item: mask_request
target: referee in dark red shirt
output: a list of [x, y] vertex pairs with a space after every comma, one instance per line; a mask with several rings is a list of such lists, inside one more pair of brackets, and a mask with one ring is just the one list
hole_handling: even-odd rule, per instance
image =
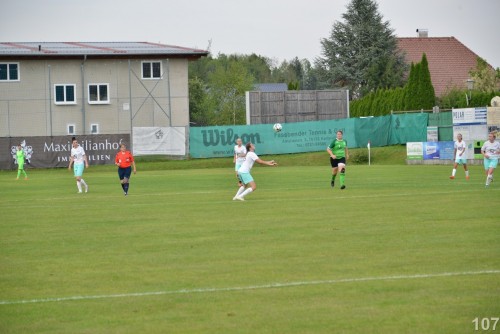
[[129, 188], [129, 181], [133, 166], [133, 173], [136, 174], [136, 169], [135, 162], [133, 156], [130, 151], [126, 151], [126, 145], [122, 143], [120, 146], [120, 150], [117, 154], [115, 159], [115, 163], [118, 167], [118, 173], [121, 185], [125, 196], [127, 196]]

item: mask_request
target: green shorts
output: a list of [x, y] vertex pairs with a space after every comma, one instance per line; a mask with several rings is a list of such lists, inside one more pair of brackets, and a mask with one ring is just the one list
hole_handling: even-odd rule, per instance
[[240, 179], [245, 185], [253, 181], [255, 181], [254, 180], [250, 173], [244, 173], [238, 172], [238, 175]]
[[485, 170], [487, 170], [491, 168], [495, 169], [497, 167], [499, 158], [484, 158], [484, 166]]
[[23, 163], [19, 163], [18, 166], [18, 170], [23, 170], [24, 168], [24, 161]]
[[81, 164], [74, 164], [74, 176], [77, 177], [81, 177], [83, 174], [84, 169], [84, 165], [83, 163]]

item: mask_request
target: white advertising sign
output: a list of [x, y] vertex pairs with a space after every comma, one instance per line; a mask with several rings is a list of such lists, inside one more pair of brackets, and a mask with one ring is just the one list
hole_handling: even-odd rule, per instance
[[143, 155], [173, 155], [184, 156], [186, 153], [186, 134], [185, 127], [133, 127], [133, 154], [138, 156]]

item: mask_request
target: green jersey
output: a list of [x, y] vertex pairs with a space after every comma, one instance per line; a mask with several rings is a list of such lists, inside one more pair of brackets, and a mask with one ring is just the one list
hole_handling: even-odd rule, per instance
[[345, 156], [345, 150], [347, 147], [347, 143], [344, 139], [340, 140], [334, 139], [330, 145], [328, 147], [332, 150], [333, 156], [334, 154], [337, 158], [337, 159], [346, 157]]
[[20, 165], [24, 164], [25, 155], [24, 154], [23, 150], [18, 150], [16, 153], [17, 161], [18, 165]]

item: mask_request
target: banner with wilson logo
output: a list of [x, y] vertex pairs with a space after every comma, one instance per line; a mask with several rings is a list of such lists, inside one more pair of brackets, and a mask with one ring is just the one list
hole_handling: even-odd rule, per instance
[[277, 154], [322, 151], [335, 139], [337, 130], [342, 130], [349, 148], [366, 147], [369, 140], [372, 147], [400, 144], [404, 144], [408, 141], [425, 141], [427, 137], [427, 127], [428, 115], [424, 113], [416, 114], [390, 115], [380, 117], [360, 118], [289, 123], [282, 123], [282, 131], [277, 133], [273, 131], [273, 124], [197, 127], [191, 127], [189, 137], [191, 158], [227, 157], [232, 156], [236, 139], [241, 138], [244, 143], [251, 142], [255, 144], [257, 154]]

